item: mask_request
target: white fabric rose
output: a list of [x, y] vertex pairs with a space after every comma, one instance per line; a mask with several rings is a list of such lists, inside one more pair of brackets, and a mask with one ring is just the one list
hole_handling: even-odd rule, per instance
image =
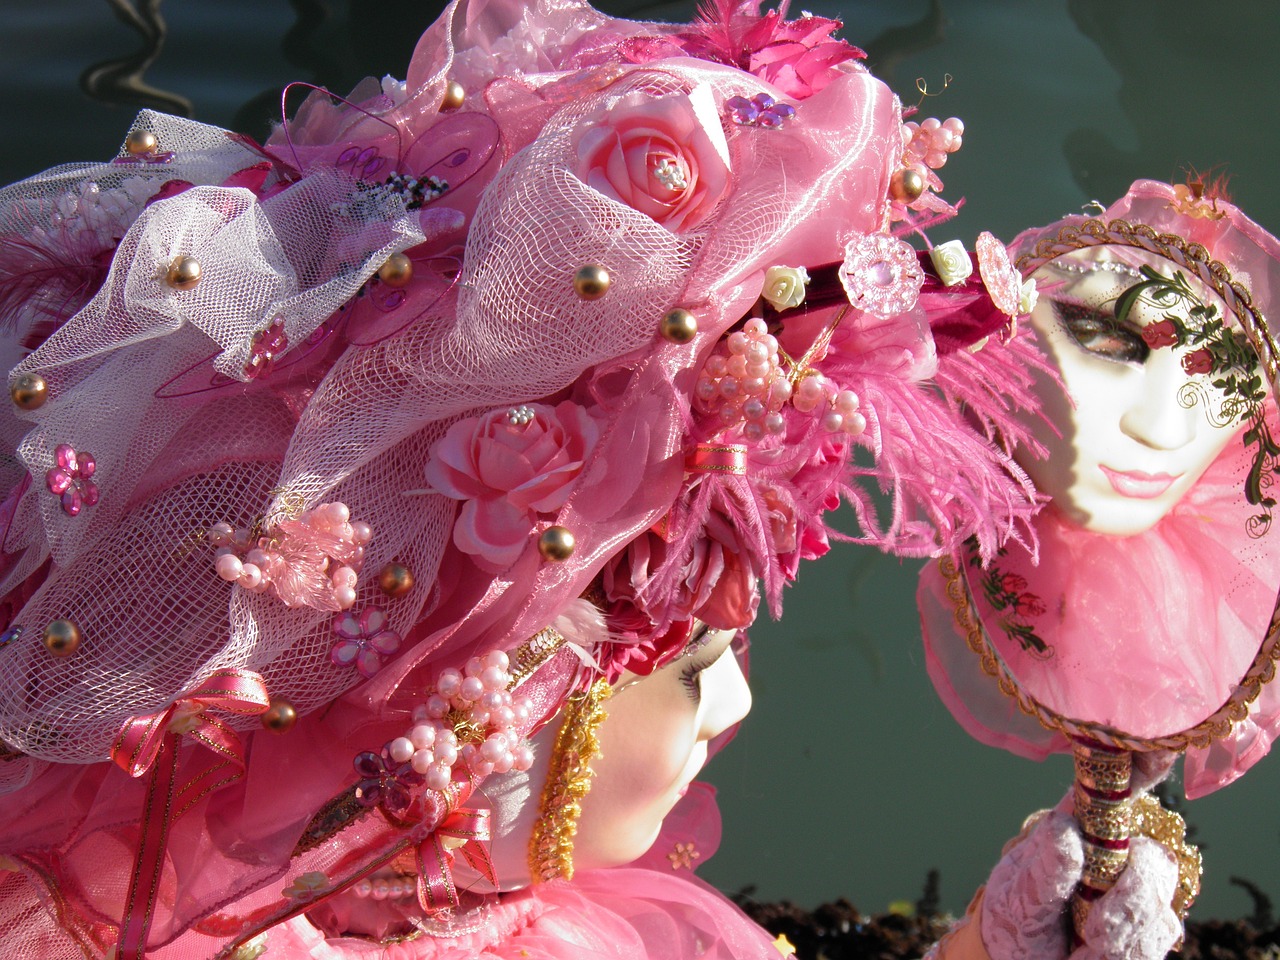
[[1038, 290], [1034, 278], [1029, 278], [1022, 283], [1020, 291], [1019, 304], [1019, 315], [1024, 316], [1029, 315], [1034, 309], [1038, 301]]
[[805, 267], [792, 267], [777, 265], [767, 268], [762, 295], [777, 311], [797, 307], [803, 303], [806, 291], [805, 286], [810, 279]]
[[945, 286], [954, 286], [966, 280], [973, 273], [973, 264], [961, 240], [952, 240], [936, 246], [929, 251], [935, 270]]

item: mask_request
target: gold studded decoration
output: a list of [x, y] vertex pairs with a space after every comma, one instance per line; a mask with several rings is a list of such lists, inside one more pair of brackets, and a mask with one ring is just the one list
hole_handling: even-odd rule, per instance
[[154, 133], [144, 130], [134, 130], [128, 134], [125, 143], [125, 149], [131, 156], [144, 156], [156, 153], [159, 147], [159, 142]]
[[28, 372], [15, 377], [10, 385], [11, 399], [16, 406], [24, 410], [34, 410], [43, 406], [47, 399], [48, 393], [47, 383], [39, 374]]
[[571, 558], [575, 548], [575, 538], [571, 531], [562, 526], [550, 526], [540, 536], [538, 542], [538, 549], [543, 558], [555, 562], [561, 562]]
[[79, 627], [69, 619], [62, 618], [51, 621], [45, 628], [42, 639], [45, 646], [53, 656], [63, 658], [72, 656], [78, 649], [83, 641], [83, 635]]
[[177, 290], [184, 291], [192, 289], [201, 281], [201, 266], [198, 260], [190, 256], [181, 255], [174, 258], [167, 271], [165, 281], [169, 286]]
[[660, 323], [660, 334], [670, 342], [677, 344], [686, 344], [692, 341], [696, 335], [698, 330], [697, 320], [691, 312], [682, 308], [676, 308], [665, 314]]
[[281, 734], [285, 733], [292, 729], [297, 722], [298, 716], [296, 709], [289, 701], [282, 698], [271, 698], [268, 709], [261, 716], [261, 721], [264, 728], [274, 733]]
[[924, 177], [918, 170], [910, 168], [903, 168], [895, 172], [891, 177], [889, 191], [891, 198], [896, 201], [906, 203], [915, 202], [923, 193], [927, 184]]
[[610, 274], [604, 267], [597, 264], [587, 264], [579, 268], [574, 277], [574, 285], [575, 291], [579, 298], [588, 301], [597, 300], [605, 296], [609, 289], [611, 281]]
[[404, 253], [398, 252], [392, 254], [378, 269], [379, 279], [388, 286], [395, 288], [405, 287], [412, 279], [414, 270], [413, 261]]
[[465, 100], [465, 89], [460, 83], [451, 80], [447, 84], [441, 105], [441, 111], [457, 110], [462, 106]]
[[397, 562], [390, 562], [379, 571], [378, 580], [379, 586], [385, 595], [394, 598], [401, 597], [411, 590], [415, 581], [412, 571], [406, 566]]

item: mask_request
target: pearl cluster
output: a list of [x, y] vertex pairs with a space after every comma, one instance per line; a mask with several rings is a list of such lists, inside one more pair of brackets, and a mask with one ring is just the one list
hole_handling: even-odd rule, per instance
[[468, 660], [463, 672], [450, 667], [442, 671], [425, 703], [418, 705], [413, 711], [414, 727], [406, 734], [387, 743], [387, 753], [395, 763], [409, 763], [415, 772], [424, 776], [427, 788], [442, 791], [451, 781], [454, 767], [460, 760], [477, 779], [490, 774], [529, 769], [533, 761], [532, 749], [520, 736], [516, 727], [528, 722], [532, 703], [524, 695], [512, 695], [508, 688], [512, 680], [508, 655], [499, 650]]
[[920, 123], [909, 121], [904, 124], [905, 131], [909, 137], [906, 147], [906, 152], [909, 158], [914, 158], [932, 169], [938, 169], [945, 165], [948, 155], [961, 148], [964, 123], [958, 118], [953, 117], [943, 121], [933, 118], [929, 118]]
[[782, 368], [777, 340], [769, 333], [763, 319], [753, 318], [746, 322], [744, 329], [730, 334], [726, 342], [728, 356], [718, 353], [712, 355], [701, 372], [695, 389], [697, 398], [708, 412], [716, 412], [727, 429], [741, 424], [744, 437], [750, 441], [757, 441], [767, 434], [779, 435], [785, 432], [786, 422], [781, 410], [788, 402], [799, 412], [819, 417], [827, 431], [860, 435], [866, 428], [866, 418], [859, 411], [858, 397], [853, 391], [840, 389], [818, 371], [806, 370], [795, 387]]
[[529, 405], [520, 405], [509, 409], [506, 414], [506, 418], [509, 424], [513, 426], [523, 426], [531, 422], [536, 417], [536, 412]]
[[357, 897], [364, 899], [371, 898], [375, 900], [404, 899], [416, 895], [417, 885], [416, 878], [405, 876], [366, 878], [359, 881], [351, 888]]
[[[286, 556], [290, 539], [295, 538], [323, 551], [322, 570], [328, 574], [334, 602], [340, 610], [349, 609], [355, 602], [358, 571], [364, 548], [374, 536], [370, 525], [361, 521], [351, 522], [349, 509], [344, 503], [335, 502], [320, 505], [300, 515], [291, 525], [296, 529], [293, 533], [259, 537], [255, 546], [252, 531], [245, 528], [234, 529], [226, 522], [214, 523], [207, 532], [208, 541], [216, 548], [215, 567], [219, 577], [254, 592], [265, 592], [291, 568]], [[347, 562], [334, 562], [332, 541], [338, 541], [337, 551], [349, 558]]]

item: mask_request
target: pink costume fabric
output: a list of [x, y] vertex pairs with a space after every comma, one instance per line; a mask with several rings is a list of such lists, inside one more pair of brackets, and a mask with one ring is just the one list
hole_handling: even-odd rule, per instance
[[[1225, 702], [1253, 660], [1269, 624], [1280, 580], [1280, 543], [1275, 530], [1259, 531], [1260, 508], [1247, 502], [1244, 483], [1255, 458], [1239, 437], [1232, 440], [1191, 490], [1151, 530], [1121, 538], [1082, 529], [1050, 506], [1035, 519], [1039, 560], [1018, 544], [1009, 544], [987, 569], [970, 571], [970, 588], [988, 636], [1030, 695], [1066, 717], [1090, 719], [1140, 737], [1161, 737], [1189, 728], [1210, 716]], [[931, 564], [922, 577], [919, 596], [928, 668], [936, 688], [958, 721], [977, 739], [1033, 759], [1071, 750], [1064, 736], [1043, 727], [1001, 691], [959, 634], [941, 573]], [[1141, 180], [1100, 218], [1142, 223], [1203, 245], [1247, 287], [1264, 312], [1280, 277], [1280, 244], [1224, 199], [1197, 198], [1186, 189]], [[1280, 727], [1280, 689], [1269, 683], [1228, 737], [1203, 748], [1188, 748], [1184, 773], [1187, 796], [1195, 799], [1233, 781], [1267, 753]], [[1052, 237], [1069, 220], [1019, 236], [1012, 248], [1026, 255], [1042, 237]], [[1004, 626], [1012, 620], [1034, 632], [1039, 648], [1028, 649]], [[1264, 408], [1274, 425], [1274, 402]]]
[[[493, 956], [771, 956], [772, 945], [726, 901], [660, 862], [494, 895], [525, 881], [490, 874], [485, 842], [513, 813], [488, 799], [530, 764], [528, 738], [598, 678], [651, 671], [685, 649], [691, 620], [737, 630], [837, 536], [909, 556], [935, 555], [974, 537], [984, 558], [1025, 529], [1035, 496], [995, 436], [1024, 441], [1015, 419], [1036, 354], [1010, 330], [1019, 286], [1007, 253], [987, 237], [969, 279], [949, 285], [897, 235], [949, 213], [935, 171], [958, 142], [957, 124], [904, 126], [902, 105], [832, 33], [836, 22], [726, 5], [683, 27], [613, 20], [578, 2], [452, 4], [418, 44], [405, 83], [368, 81], [344, 100], [317, 91], [267, 143], [146, 111], [114, 161], [56, 168], [0, 192], [0, 316], [9, 332], [14, 406], [0, 413], [3, 459], [0, 674], [0, 934], [8, 957], [180, 960], [270, 958]], [[376, 908], [364, 927], [430, 932], [402, 945], [346, 938], [358, 885], [392, 865], [418, 895]], [[526, 672], [509, 658], [551, 626], [564, 641]], [[843, 499], [854, 506], [859, 528], [844, 536], [822, 518]], [[608, 270], [603, 297], [574, 287], [582, 265]], [[928, 186], [914, 199], [893, 186], [905, 166]]]

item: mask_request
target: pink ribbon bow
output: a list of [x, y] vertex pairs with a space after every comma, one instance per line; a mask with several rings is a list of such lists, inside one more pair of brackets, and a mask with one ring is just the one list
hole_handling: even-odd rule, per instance
[[[121, 925], [117, 957], [121, 960], [142, 960], [152, 919], [171, 825], [203, 797], [240, 779], [245, 768], [243, 745], [235, 731], [208, 711], [215, 709], [241, 715], [261, 714], [270, 707], [266, 686], [259, 674], [238, 668], [218, 671], [192, 689], [184, 692], [166, 710], [126, 720], [111, 750], [112, 760], [133, 778], [150, 773], [143, 810], [137, 856]], [[184, 734], [207, 746], [215, 755], [214, 760], [179, 788], [175, 789], [179, 756], [178, 741]]]
[[459, 808], [474, 789], [470, 783], [456, 782], [445, 791], [449, 812], [417, 849], [416, 859], [419, 901], [424, 910], [431, 912], [458, 905], [459, 899], [452, 875], [452, 865], [457, 851], [461, 853], [466, 862], [492, 884], [498, 883], [487, 845], [491, 837], [490, 809]]

